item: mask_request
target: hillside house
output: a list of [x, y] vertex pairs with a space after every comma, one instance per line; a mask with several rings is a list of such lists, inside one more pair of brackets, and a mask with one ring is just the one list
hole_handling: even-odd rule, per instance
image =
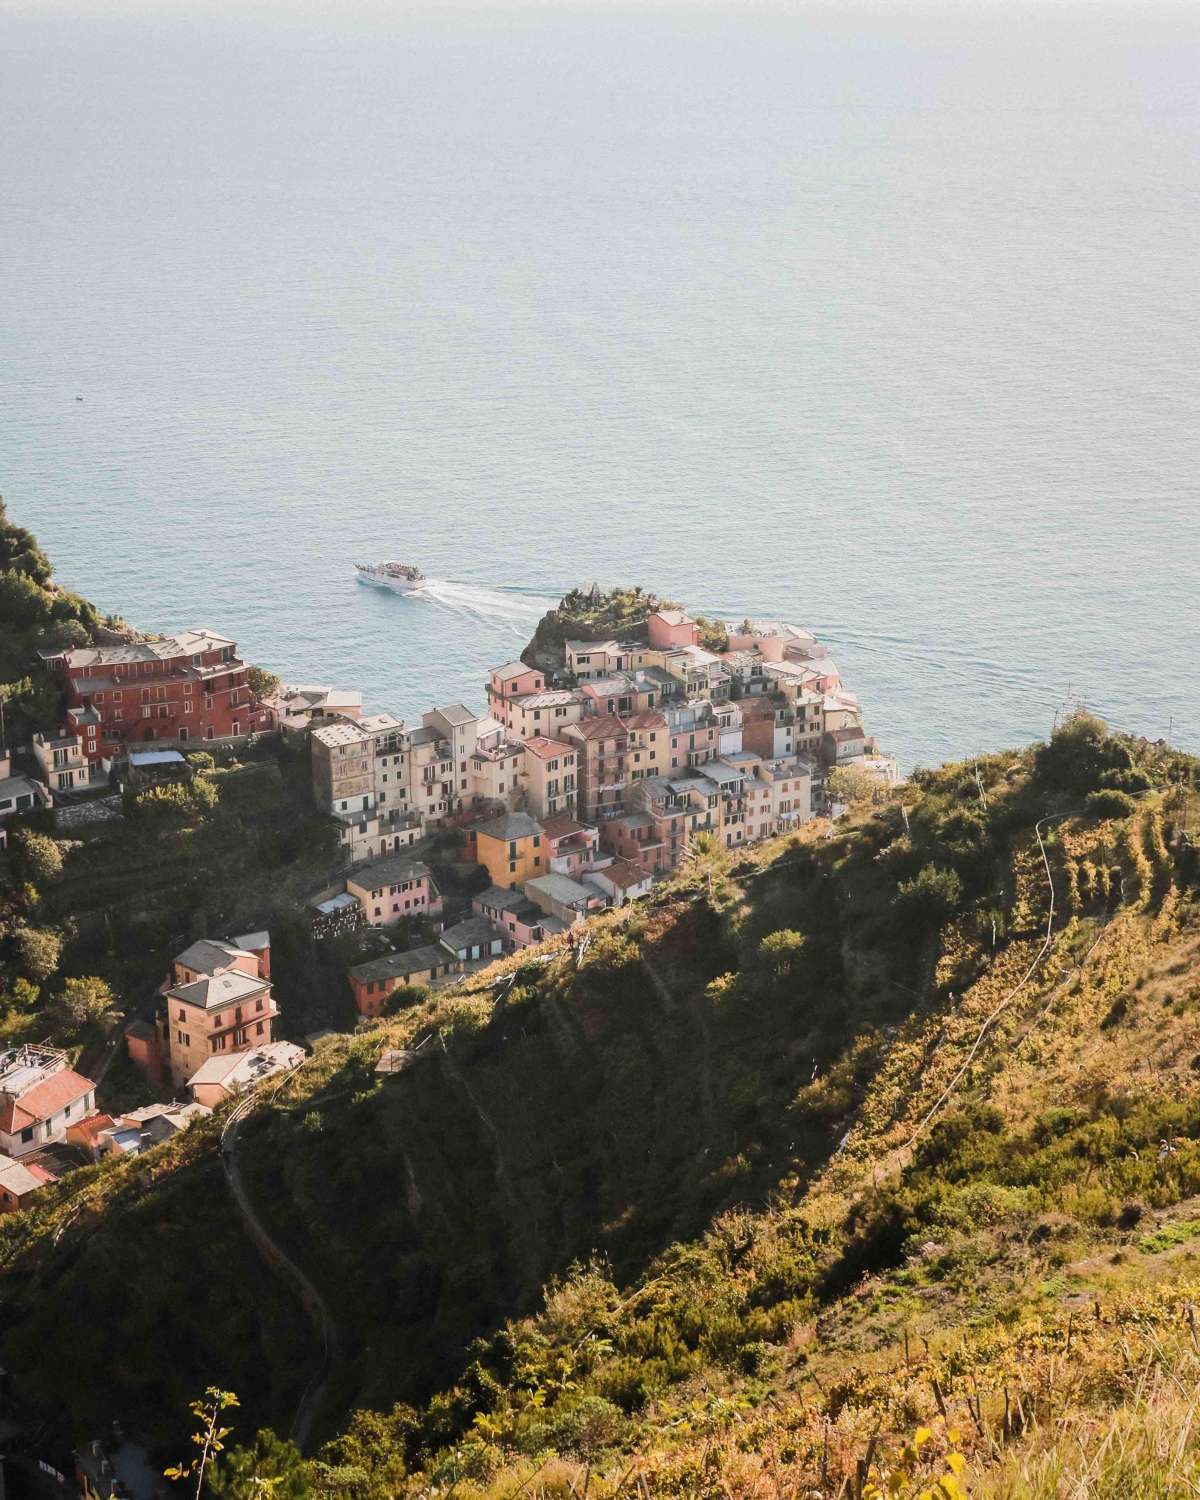
[[[157, 1047], [173, 1087], [181, 1089], [207, 1060], [241, 1053], [272, 1042], [274, 1021], [279, 1012], [271, 991], [269, 945], [254, 952], [227, 942], [205, 939], [192, 944], [174, 959], [171, 974], [161, 989], [163, 1000], [157, 1023]], [[132, 1057], [143, 1053], [138, 1037], [128, 1041]]]
[[572, 815], [575, 811], [578, 793], [577, 782], [578, 746], [565, 740], [538, 735], [522, 742], [522, 780], [524, 795], [530, 810], [536, 818], [547, 819], [561, 814]]
[[41, 778], [53, 792], [66, 793], [84, 788], [90, 784], [96, 764], [89, 762], [84, 752], [82, 735], [64, 729], [55, 735], [35, 734], [31, 746], [32, 755], [41, 772]]
[[41, 653], [45, 664], [62, 678], [66, 689], [68, 727], [81, 737], [88, 764], [113, 759], [135, 741], [202, 742], [236, 738], [272, 728], [273, 716], [249, 687], [247, 664], [238, 657], [235, 642], [202, 628], [178, 632], [157, 640], [85, 647]]
[[270, 1077], [299, 1066], [307, 1055], [302, 1047], [286, 1041], [272, 1041], [234, 1055], [212, 1056], [191, 1076], [188, 1086], [192, 1101], [210, 1110]]
[[28, 1206], [31, 1196], [47, 1185], [57, 1180], [54, 1174], [38, 1163], [24, 1163], [5, 1154], [0, 1154], [0, 1214], [18, 1212]]
[[599, 830], [580, 823], [566, 813], [547, 819], [543, 826], [548, 871], [578, 878], [588, 871], [597, 856], [599, 844]]
[[544, 872], [548, 867], [547, 854], [543, 844], [542, 824], [526, 812], [506, 813], [475, 829], [473, 834], [475, 858], [487, 871], [492, 883], [499, 886], [520, 887], [528, 879]]
[[646, 623], [650, 647], [671, 649], [679, 647], [698, 646], [700, 638], [700, 627], [685, 611], [677, 609], [661, 609], [648, 616]]
[[359, 902], [367, 925], [381, 927], [408, 916], [439, 917], [442, 910], [442, 900], [428, 865], [403, 852], [375, 860], [346, 875], [345, 891]]
[[52, 1142], [65, 1140], [69, 1125], [95, 1113], [95, 1083], [69, 1067], [67, 1053], [44, 1045], [27, 1044], [0, 1051], [0, 1154], [18, 1159]]
[[464, 972], [472, 965], [485, 964], [503, 953], [503, 936], [492, 921], [483, 915], [476, 915], [455, 924], [442, 933], [437, 942], [401, 952], [393, 952], [355, 966], [349, 970], [349, 978], [358, 1011], [364, 1016], [375, 1017], [383, 1013], [388, 998], [397, 988], [414, 985], [429, 985]]
[[505, 951], [514, 951], [541, 941], [548, 936], [563, 930], [563, 923], [549, 917], [520, 890], [493, 886], [472, 899], [473, 911], [485, 917], [501, 931]]
[[584, 823], [595, 824], [606, 818], [617, 816], [622, 812], [629, 734], [623, 720], [615, 715], [605, 714], [590, 717], [566, 728], [561, 737], [577, 745], [579, 752], [577, 814]]
[[600, 910], [606, 903], [596, 890], [565, 875], [551, 873], [525, 882], [525, 895], [548, 917], [557, 918], [564, 926], [569, 927], [582, 920], [591, 912]]

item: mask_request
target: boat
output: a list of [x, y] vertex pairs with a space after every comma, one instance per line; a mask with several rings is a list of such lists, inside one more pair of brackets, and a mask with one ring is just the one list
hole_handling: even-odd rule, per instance
[[397, 562], [372, 563], [354, 563], [359, 581], [400, 593], [411, 593], [419, 591], [426, 582], [425, 576], [418, 567]]

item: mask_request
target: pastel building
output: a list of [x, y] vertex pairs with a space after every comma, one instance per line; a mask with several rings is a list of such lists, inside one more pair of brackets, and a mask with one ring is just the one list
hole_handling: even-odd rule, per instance
[[493, 923], [501, 934], [505, 951], [515, 951], [539, 942], [563, 930], [563, 925], [555, 918], [550, 918], [520, 890], [493, 886], [472, 899], [473, 910]]
[[650, 648], [644, 644], [635, 642], [567, 640], [564, 647], [566, 669], [580, 684], [599, 678], [604, 678], [646, 666], [650, 659]]
[[476, 861], [484, 867], [495, 886], [521, 887], [532, 877], [542, 874], [548, 868], [547, 851], [544, 846], [542, 824], [526, 812], [511, 812], [490, 821], [474, 831]]
[[536, 736], [559, 737], [567, 727], [578, 722], [583, 717], [585, 710], [582, 694], [576, 691], [558, 690], [546, 690], [523, 697], [510, 699], [505, 705], [505, 724], [517, 738], [523, 740]]
[[0, 1155], [16, 1160], [44, 1146], [65, 1139], [69, 1126], [95, 1112], [95, 1082], [70, 1068], [67, 1053], [42, 1044], [27, 1044], [0, 1051]]
[[80, 735], [88, 762], [113, 759], [132, 741], [202, 742], [241, 736], [273, 728], [273, 716], [250, 689], [247, 664], [238, 657], [235, 642], [203, 628], [177, 632], [158, 640], [76, 648], [41, 653], [47, 666], [61, 675], [66, 689], [68, 727]]
[[564, 739], [555, 739], [544, 736], [535, 736], [522, 743], [522, 780], [524, 795], [530, 810], [536, 818], [544, 819], [563, 814], [572, 815], [576, 809], [578, 792], [578, 745]]
[[581, 824], [568, 814], [561, 813], [544, 820], [543, 831], [549, 871], [580, 878], [591, 869], [597, 857], [599, 845], [598, 829]]
[[605, 903], [600, 894], [593, 888], [562, 874], [552, 873], [525, 882], [525, 895], [549, 917], [555, 918], [567, 928], [581, 921], [591, 912], [600, 910]]
[[442, 899], [427, 864], [403, 852], [372, 861], [345, 875], [345, 892], [358, 901], [367, 926], [381, 927], [407, 917], [439, 917], [442, 910]]
[[678, 609], [662, 609], [649, 615], [646, 622], [650, 647], [661, 648], [694, 647], [699, 644], [700, 632], [699, 627], [685, 611]]
[[446, 929], [434, 943], [403, 952], [390, 953], [355, 966], [348, 973], [357, 1008], [362, 1015], [373, 1018], [382, 1014], [391, 995], [402, 986], [431, 985], [464, 972], [473, 966], [483, 966], [504, 952], [504, 937], [498, 926], [485, 915], [476, 914]]
[[562, 737], [576, 744], [579, 752], [579, 771], [577, 812], [582, 822], [593, 824], [608, 817], [618, 816], [622, 809], [626, 775], [626, 758], [629, 737], [623, 720], [619, 716], [607, 714], [588, 718], [566, 728]]
[[478, 722], [475, 745], [469, 761], [469, 790], [474, 804], [502, 803], [509, 808], [516, 807], [524, 793], [524, 776], [526, 760], [526, 744], [517, 739], [495, 718], [488, 716]]
[[182, 1088], [208, 1059], [238, 1054], [272, 1041], [274, 1021], [279, 1012], [271, 991], [269, 945], [254, 950], [241, 948], [236, 943], [205, 939], [194, 943], [174, 958], [171, 974], [161, 989], [163, 998], [157, 1025], [157, 1044], [174, 1088]]
[[58, 735], [35, 734], [32, 741], [31, 750], [46, 785], [55, 793], [69, 792], [85, 787], [90, 783], [96, 762], [90, 762], [85, 754], [83, 737], [79, 733], [63, 729]]
[[257, 1045], [236, 1055], [214, 1056], [205, 1061], [189, 1081], [189, 1092], [194, 1103], [210, 1109], [271, 1077], [299, 1066], [306, 1056], [304, 1048], [282, 1040]]
[[503, 724], [508, 724], [508, 703], [514, 698], [530, 696], [545, 691], [546, 683], [544, 673], [519, 661], [513, 661], [491, 671], [487, 684], [488, 712]]

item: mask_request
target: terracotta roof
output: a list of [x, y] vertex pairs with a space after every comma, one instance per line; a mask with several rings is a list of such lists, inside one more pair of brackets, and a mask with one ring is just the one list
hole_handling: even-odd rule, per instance
[[535, 736], [523, 742], [524, 749], [541, 759], [549, 759], [564, 754], [577, 754], [577, 747], [569, 743], [545, 736]]
[[552, 840], [560, 839], [581, 832], [593, 832], [595, 831], [580, 823], [568, 813], [560, 813], [546, 819], [543, 824], [543, 829], [547, 837]]
[[628, 860], [617, 858], [608, 867], [594, 872], [598, 876], [602, 876], [623, 890], [644, 882], [648, 878], [641, 869]]
[[82, 1137], [90, 1143], [102, 1132], [113, 1127], [116, 1123], [113, 1117], [107, 1114], [100, 1114], [86, 1118], [74, 1125], [71, 1130], [71, 1134], [77, 1137]]
[[625, 722], [617, 716], [607, 714], [585, 718], [569, 729], [572, 734], [577, 733], [587, 739], [600, 738], [619, 738], [626, 734]]
[[644, 710], [626, 718], [624, 722], [626, 727], [630, 729], [665, 729], [666, 721], [662, 715], [651, 710]]
[[53, 1174], [39, 1164], [20, 1162], [0, 1153], [0, 1187], [17, 1197], [57, 1180]]
[[94, 1091], [95, 1083], [70, 1069], [63, 1069], [24, 1091], [20, 1096], [0, 1095], [0, 1132], [11, 1135], [44, 1121], [59, 1113], [66, 1107]]
[[522, 661], [513, 661], [500, 667], [493, 669], [491, 675], [502, 680], [511, 680], [531, 672], [536, 672], [540, 669], [530, 667]]

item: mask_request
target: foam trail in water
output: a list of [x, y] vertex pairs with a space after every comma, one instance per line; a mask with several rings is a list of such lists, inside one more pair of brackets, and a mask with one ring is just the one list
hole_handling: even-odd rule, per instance
[[423, 597], [460, 615], [507, 624], [516, 634], [529, 634], [529, 627], [557, 604], [557, 599], [515, 590], [492, 589], [479, 585], [439, 579], [428, 579], [422, 591]]

